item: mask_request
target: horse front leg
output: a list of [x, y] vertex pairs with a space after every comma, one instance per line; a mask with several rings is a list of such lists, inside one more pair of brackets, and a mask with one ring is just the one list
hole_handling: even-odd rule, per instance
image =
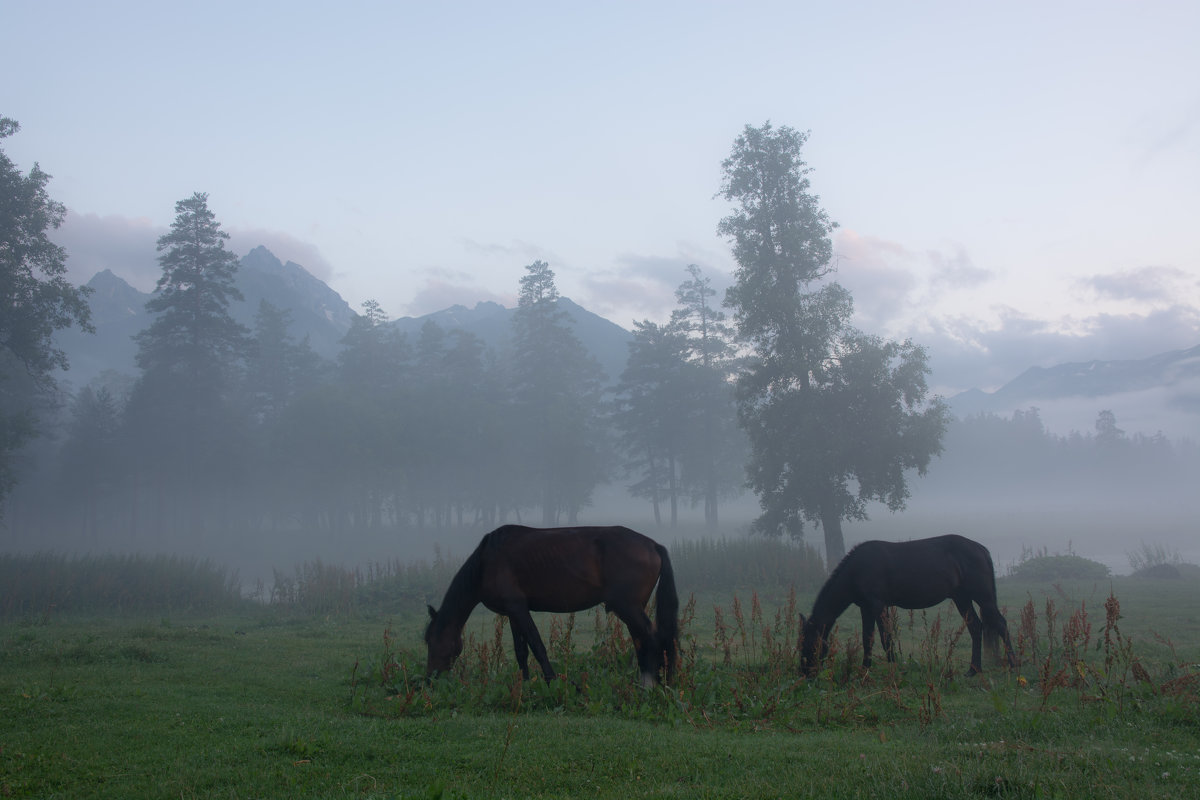
[[872, 665], [871, 655], [873, 647], [874, 630], [876, 621], [884, 608], [874, 603], [866, 603], [860, 607], [862, 623], [863, 668], [868, 668]]
[[885, 607], [878, 616], [877, 620], [880, 639], [885, 651], [888, 662], [895, 662], [896, 658], [894, 645], [895, 643], [893, 622], [894, 618], [892, 613], [890, 613], [893, 609], [889, 607]]

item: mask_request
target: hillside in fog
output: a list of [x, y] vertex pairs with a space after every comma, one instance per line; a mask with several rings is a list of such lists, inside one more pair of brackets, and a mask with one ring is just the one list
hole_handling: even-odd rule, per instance
[[[1172, 438], [1200, 439], [1200, 345], [1191, 349], [1158, 353], [1142, 359], [1061, 363], [1050, 367], [1030, 367], [991, 393], [971, 388], [947, 398], [953, 412], [961, 418], [986, 412], [1003, 416], [1036, 407], [1047, 426], [1059, 434], [1090, 431], [1098, 411], [1112, 409], [1127, 431], [1150, 436], [1160, 432]], [[359, 315], [331, 288], [295, 262], [282, 262], [260, 245], [241, 259], [237, 282], [246, 300], [231, 307], [234, 318], [250, 327], [260, 299], [291, 313], [290, 332], [298, 341], [307, 337], [315, 353], [327, 359], [335, 358], [352, 320]], [[128, 375], [134, 372], [132, 336], [148, 324], [149, 316], [144, 307], [151, 294], [139, 291], [109, 269], [94, 276], [86, 285], [94, 289], [90, 302], [97, 333], [89, 335], [72, 328], [57, 332], [56, 339], [71, 361], [71, 371], [63, 376], [79, 388], [108, 368]], [[389, 324], [415, 342], [424, 323], [432, 320], [445, 330], [461, 330], [476, 336], [489, 347], [502, 352], [510, 347], [512, 310], [492, 301], [481, 301], [470, 307], [458, 304], [423, 316], [394, 318]], [[611, 382], [624, 368], [631, 333], [625, 328], [564, 298], [563, 304], [581, 341], [600, 363]]]

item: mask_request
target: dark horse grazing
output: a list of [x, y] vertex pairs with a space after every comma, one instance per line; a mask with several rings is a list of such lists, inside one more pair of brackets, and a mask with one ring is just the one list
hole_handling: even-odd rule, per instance
[[[863, 666], [870, 667], [873, 635], [876, 619], [880, 621], [880, 634], [890, 662], [894, 660], [892, 633], [882, 617], [887, 607], [896, 606], [907, 609], [925, 609], [951, 599], [965, 620], [973, 643], [969, 676], [981, 671], [981, 632], [994, 650], [997, 638], [1003, 638], [1009, 667], [1016, 666], [1006, 622], [997, 605], [993, 563], [989, 551], [979, 543], [956, 534], [904, 542], [865, 541], [852, 549], [840, 562], [818, 594], [811, 615], [802, 621], [801, 672], [812, 676], [828, 651], [828, 638], [834, 622], [851, 604], [859, 605], [862, 620]], [[972, 602], [980, 607], [977, 615]]]
[[[667, 549], [645, 536], [625, 527], [584, 527], [539, 529], [507, 524], [486, 535], [452, 580], [439, 611], [429, 606], [430, 621], [424, 635], [428, 647], [427, 676], [448, 670], [463, 648], [462, 630], [471, 612], [480, 603], [509, 619], [517, 661], [526, 679], [529, 675], [527, 659], [530, 648], [548, 681], [556, 677], [530, 611], [566, 613], [584, 610], [602, 603], [626, 624], [634, 642], [643, 683], [653, 684], [665, 662], [668, 679], [674, 675], [678, 621], [678, 599]], [[652, 623], [645, 610], [656, 582], [658, 586], [656, 624]]]

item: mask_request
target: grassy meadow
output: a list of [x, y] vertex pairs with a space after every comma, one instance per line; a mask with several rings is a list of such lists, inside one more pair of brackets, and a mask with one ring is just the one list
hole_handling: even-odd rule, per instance
[[862, 671], [857, 609], [842, 615], [832, 658], [814, 681], [797, 677], [798, 613], [808, 611], [824, 572], [810, 551], [777, 543], [741, 540], [683, 544], [671, 549], [683, 606], [680, 671], [670, 687], [639, 688], [626, 632], [602, 611], [537, 618], [561, 681], [521, 680], [504, 621], [479, 608], [468, 625], [468, 645], [451, 675], [423, 682], [425, 602], [438, 603], [456, 564], [392, 562], [356, 571], [313, 562], [282, 575], [252, 600], [241, 598], [234, 578], [210, 562], [129, 557], [0, 556], [0, 797], [341, 798], [593, 797], [1182, 798], [1200, 786], [1200, 582], [1190, 572], [1173, 580], [1129, 577], [1055, 578], [1050, 555], [1029, 578], [1001, 577], [998, 589], [1022, 666], [1011, 672], [986, 659], [984, 676], [966, 678], [969, 640], [949, 603], [926, 612], [896, 613], [900, 659], [888, 664], [877, 646], [874, 668]]

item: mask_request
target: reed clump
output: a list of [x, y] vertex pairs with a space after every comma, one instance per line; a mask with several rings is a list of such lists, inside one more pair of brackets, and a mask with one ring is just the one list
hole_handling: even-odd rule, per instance
[[0, 554], [0, 618], [92, 611], [140, 612], [229, 610], [244, 604], [237, 573], [204, 559], [165, 555], [71, 555], [49, 552], [28, 555]]
[[964, 623], [950, 605], [926, 611], [902, 611], [890, 617], [898, 658], [889, 663], [877, 642], [875, 667], [864, 670], [857, 614], [849, 614], [834, 632], [830, 655], [812, 681], [799, 676], [799, 602], [793, 586], [779, 603], [767, 603], [755, 589], [714, 604], [701, 621], [697, 619], [698, 602], [694, 593], [681, 611], [678, 669], [674, 682], [647, 691], [639, 686], [627, 629], [616, 617], [594, 608], [589, 626], [582, 614], [553, 617], [546, 623], [547, 645], [561, 680], [546, 683], [536, 671], [525, 681], [514, 663], [503, 617], [467, 635], [465, 650], [449, 675], [428, 684], [410, 677], [422, 672], [423, 650], [398, 648], [394, 637], [386, 638], [387, 654], [354, 686], [353, 706], [364, 714], [441, 716], [462, 712], [511, 712], [518, 697], [521, 710], [617, 716], [707, 727], [798, 730], [825, 725], [886, 725], [908, 720], [929, 726], [947, 718], [949, 707], [975, 692], [982, 692], [999, 714], [1044, 714], [1072, 702], [1108, 718], [1141, 709], [1151, 697], [1184, 715], [1195, 712], [1200, 679], [1194, 667], [1177, 658], [1150, 663], [1121, 628], [1120, 602], [1112, 592], [1106, 599], [1102, 624], [1087, 603], [1065, 606], [1050, 597], [1039, 608], [1031, 597], [1015, 618], [1019, 667], [1009, 671], [997, 654], [985, 660], [985, 674], [968, 679], [969, 643]]

